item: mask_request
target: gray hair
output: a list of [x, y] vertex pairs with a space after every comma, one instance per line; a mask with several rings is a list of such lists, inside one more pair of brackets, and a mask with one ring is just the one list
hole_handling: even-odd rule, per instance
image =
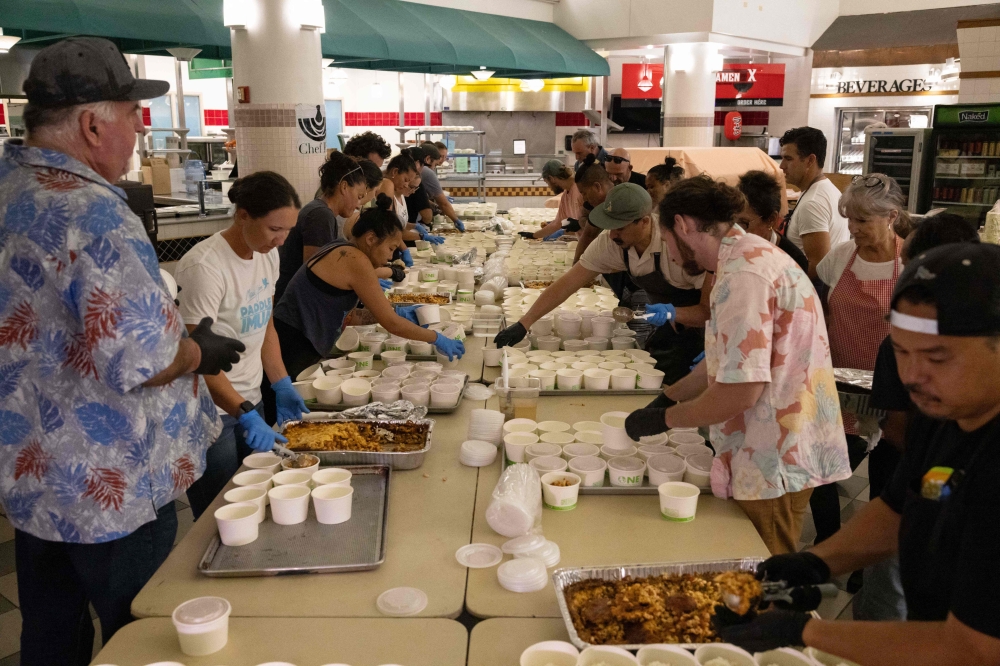
[[572, 141], [582, 141], [586, 146], [590, 147], [598, 145], [598, 140], [593, 131], [582, 129], [575, 132], [572, 136]]
[[907, 217], [905, 198], [896, 180], [884, 174], [875, 173], [855, 178], [844, 192], [839, 201], [838, 210], [842, 216], [855, 219], [869, 219], [873, 217], [889, 217], [893, 210], [897, 212], [900, 218]]
[[56, 108], [41, 107], [30, 103], [24, 108], [23, 118], [28, 135], [31, 139], [42, 139], [51, 144], [68, 145], [77, 139], [79, 115], [88, 111], [93, 112], [101, 121], [110, 122], [114, 120], [117, 112], [116, 103], [111, 100]]

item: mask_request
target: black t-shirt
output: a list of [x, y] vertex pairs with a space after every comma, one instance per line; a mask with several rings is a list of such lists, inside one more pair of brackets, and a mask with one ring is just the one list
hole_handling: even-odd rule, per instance
[[808, 274], [809, 261], [805, 254], [795, 245], [782, 234], [778, 234], [778, 239], [777, 247], [787, 254]]
[[869, 403], [874, 409], [910, 412], [914, 407], [908, 393], [899, 377], [896, 359], [891, 342], [891, 338], [887, 336], [880, 345], [875, 364], [871, 394]]
[[431, 208], [431, 204], [426, 192], [421, 186], [412, 194], [405, 197], [408, 215], [408, 223], [422, 223], [422, 219], [419, 211]]
[[[880, 497], [895, 511], [901, 514], [899, 541], [900, 572], [910, 621], [944, 621], [950, 611], [966, 626], [1000, 639], [1000, 616], [994, 602], [1000, 592], [1000, 523], [996, 515], [1000, 502], [1000, 416], [974, 432], [964, 433], [954, 421], [939, 421], [917, 414], [908, 430], [904, 454], [893, 479]], [[922, 482], [929, 471], [936, 467], [951, 468], [941, 474], [948, 479], [941, 497], [935, 498], [935, 484]]]
[[629, 178], [628, 182], [638, 185], [644, 189], [646, 189], [646, 176], [642, 174], [632, 171]]
[[323, 247], [337, 239], [341, 232], [336, 215], [322, 199], [315, 199], [300, 209], [295, 227], [290, 231], [283, 245], [279, 248], [280, 266], [279, 278], [276, 284], [274, 302], [277, 303], [295, 272], [302, 266], [303, 248], [307, 246]]

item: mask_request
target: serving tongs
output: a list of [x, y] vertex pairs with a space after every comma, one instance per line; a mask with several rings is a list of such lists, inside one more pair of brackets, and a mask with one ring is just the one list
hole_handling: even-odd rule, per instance
[[[838, 592], [837, 585], [830, 583], [814, 585], [790, 586], [784, 581], [761, 581], [762, 594], [756, 604], [751, 605], [757, 607], [766, 602], [779, 602], [800, 611], [816, 610], [824, 598], [832, 598], [837, 596]], [[738, 612], [743, 602], [741, 595], [730, 592], [724, 592], [721, 599], [730, 610]]]
[[284, 446], [275, 442], [273, 446], [274, 452], [283, 457], [288, 458], [294, 462], [298, 460], [299, 454], [296, 453]]

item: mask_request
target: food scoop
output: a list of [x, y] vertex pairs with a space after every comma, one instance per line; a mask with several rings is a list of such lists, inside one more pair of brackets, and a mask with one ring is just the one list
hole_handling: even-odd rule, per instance
[[632, 309], [622, 306], [612, 309], [612, 316], [618, 324], [626, 324], [634, 319], [639, 319], [646, 320], [653, 316], [654, 313], [648, 313], [636, 315]]
[[[761, 581], [760, 585], [762, 589], [762, 594], [758, 602], [749, 606], [755, 607], [764, 602], [782, 602], [795, 609], [801, 611], [815, 610], [824, 598], [832, 598], [837, 596], [838, 590], [837, 586], [831, 583], [816, 585], [790, 586], [784, 581]], [[745, 614], [747, 606], [740, 595], [730, 592], [723, 592], [722, 600], [729, 609], [740, 614]]]

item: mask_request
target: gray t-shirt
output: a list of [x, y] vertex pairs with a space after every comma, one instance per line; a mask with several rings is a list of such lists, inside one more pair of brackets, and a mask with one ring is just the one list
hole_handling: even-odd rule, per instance
[[433, 201], [438, 196], [443, 194], [443, 189], [434, 170], [425, 165], [421, 170], [421, 185], [424, 189], [429, 199]]

